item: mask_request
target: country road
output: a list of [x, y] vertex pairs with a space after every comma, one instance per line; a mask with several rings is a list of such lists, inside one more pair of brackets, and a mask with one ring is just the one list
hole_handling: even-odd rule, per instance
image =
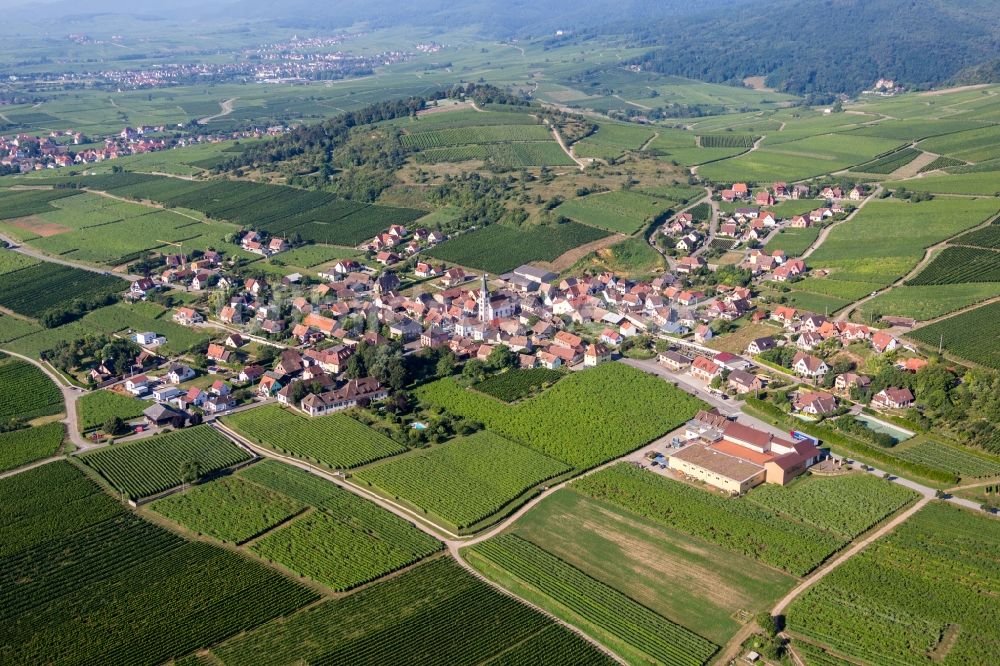
[[568, 148], [565, 142], [554, 125], [551, 124], [547, 118], [545, 121], [557, 142], [567, 156], [575, 162], [581, 171], [585, 169], [587, 165], [587, 163], [581, 159], [576, 157], [570, 148]]
[[201, 125], [205, 125], [216, 119], [230, 115], [234, 109], [233, 104], [238, 98], [234, 97], [221, 102], [220, 103], [221, 111], [220, 113], [208, 116], [197, 121]]
[[872, 194], [860, 203], [858, 207], [842, 220], [823, 228], [815, 241], [800, 255], [800, 259], [805, 260], [815, 252], [825, 241], [833, 229], [853, 219], [869, 202], [877, 197], [881, 192], [882, 188], [880, 184]]
[[33, 258], [50, 263], [53, 263], [101, 274], [118, 276], [132, 281], [142, 278], [140, 276], [124, 273], [115, 273], [111, 271], [51, 256], [29, 247], [21, 244], [17, 241], [0, 233], [0, 241], [7, 242], [8, 249]]

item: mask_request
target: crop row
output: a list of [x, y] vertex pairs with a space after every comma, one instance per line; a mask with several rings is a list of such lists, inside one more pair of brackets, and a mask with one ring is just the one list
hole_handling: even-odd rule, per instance
[[965, 247], [946, 247], [914, 278], [908, 281], [908, 285], [929, 285], [956, 284], [970, 282], [1000, 282], [1000, 251]]
[[496, 125], [476, 127], [450, 128], [402, 135], [403, 146], [419, 149], [465, 145], [470, 144], [484, 144], [526, 141], [542, 141], [551, 140], [552, 136], [548, 128], [542, 125], [520, 125]]
[[457, 528], [463, 529], [495, 513], [530, 488], [548, 479], [568, 471], [568, 466], [496, 435], [484, 431], [471, 436], [458, 439], [428, 451], [385, 462], [357, 473], [356, 478], [441, 517]]
[[45, 425], [15, 430], [0, 434], [0, 471], [6, 471], [20, 466], [32, 461], [48, 457], [54, 455], [63, 442], [65, 431], [63, 424], [59, 423], [50, 423]]
[[699, 666], [707, 662], [717, 650], [718, 646], [659, 615], [618, 591], [593, 578], [530, 542], [508, 533], [474, 546], [474, 551], [596, 626], [632, 647], [647, 654], [661, 664]]
[[714, 134], [710, 135], [703, 135], [699, 137], [700, 146], [703, 148], [751, 148], [755, 142], [760, 137], [751, 135], [729, 134]]
[[39, 260], [27, 256], [16, 252], [0, 248], [0, 275], [13, 272], [24, 268], [38, 264]]
[[852, 168], [851, 171], [864, 173], [885, 174], [891, 173], [911, 162], [923, 153], [919, 149], [908, 147], [894, 152], [872, 161]]
[[49, 202], [79, 194], [76, 190], [0, 190], [0, 219], [14, 219], [53, 210]]
[[27, 421], [35, 418], [59, 413], [63, 408], [62, 392], [44, 372], [32, 364], [21, 360], [16, 359], [0, 361], [0, 425], [15, 417]]
[[492, 376], [475, 385], [476, 390], [482, 392], [509, 403], [515, 402], [527, 396], [548, 385], [553, 384], [564, 376], [563, 372], [542, 368], [535, 368], [531, 369], [516, 369]]
[[994, 224], [987, 227], [967, 233], [953, 240], [954, 244], [974, 246], [990, 249], [1000, 249], [1000, 225]]
[[783, 516], [769, 509], [741, 500], [730, 500], [694, 487], [646, 472], [627, 464], [620, 464], [576, 481], [572, 487], [579, 492], [599, 500], [610, 502], [666, 526], [701, 538], [746, 556], [783, 569], [797, 575], [805, 574], [842, 546], [845, 540], [825, 531]]
[[203, 425], [129, 443], [114, 446], [80, 457], [86, 464], [96, 470], [117, 490], [134, 499], [149, 496], [181, 484], [184, 480], [185, 465], [196, 466], [199, 474], [207, 474], [250, 459], [250, 455], [207, 425]]
[[101, 390], [102, 391], [94, 391], [83, 396], [77, 401], [77, 407], [81, 430], [85, 431], [99, 427], [109, 419], [117, 417], [127, 420], [140, 416], [149, 403], [133, 397], [114, 392]]
[[986, 477], [1000, 474], [1000, 463], [965, 451], [931, 441], [922, 441], [917, 444], [894, 452], [901, 458], [947, 470], [963, 477]]
[[952, 158], [940, 156], [920, 169], [918, 173], [922, 173], [950, 167], [956, 167], [966, 164], [964, 161]]
[[345, 414], [337, 414], [311, 419], [300, 416], [277, 406], [268, 406], [233, 414], [225, 419], [226, 423], [252, 441], [291, 455], [336, 469], [348, 469], [403, 452], [405, 448], [387, 437]]
[[960, 314], [912, 331], [909, 336], [918, 341], [936, 348], [940, 343], [948, 351], [968, 360], [996, 369], [1000, 369], [1000, 350], [991, 336], [984, 335], [984, 331], [1000, 331], [1000, 302], [995, 302]]
[[0, 305], [21, 314], [31, 317], [39, 317], [52, 310], [71, 306], [75, 303], [87, 303], [87, 309], [92, 309], [91, 303], [108, 300], [125, 289], [125, 282], [119, 278], [52, 263], [43, 263], [0, 276]]

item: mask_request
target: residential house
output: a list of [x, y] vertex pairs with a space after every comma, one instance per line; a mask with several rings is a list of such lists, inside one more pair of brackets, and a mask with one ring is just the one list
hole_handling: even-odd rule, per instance
[[792, 365], [792, 370], [797, 374], [804, 377], [817, 378], [824, 376], [829, 370], [829, 366], [820, 358], [801, 352], [797, 352], [793, 358]]
[[884, 331], [878, 331], [872, 336], [871, 343], [874, 349], [879, 353], [885, 353], [893, 350], [897, 348], [899, 344], [897, 339], [890, 334]]
[[172, 317], [175, 322], [182, 325], [189, 326], [203, 322], [204, 320], [202, 315], [190, 307], [181, 307], [176, 309]]
[[675, 351], [668, 350], [659, 354], [657, 359], [660, 364], [675, 372], [683, 371], [691, 366], [693, 359]]
[[904, 409], [910, 407], [913, 403], [914, 397], [911, 391], [907, 388], [888, 387], [875, 395], [871, 400], [871, 404], [874, 408], [886, 410], [893, 409]]
[[584, 353], [584, 365], [588, 367], [594, 367], [600, 363], [605, 362], [611, 359], [611, 354], [607, 347], [600, 343], [588, 345]]
[[823, 415], [831, 413], [835, 411], [837, 407], [836, 399], [828, 393], [816, 391], [802, 391], [796, 396], [795, 405], [796, 410], [803, 413], [813, 415]]
[[750, 355], [756, 355], [777, 347], [777, 343], [772, 337], [768, 336], [766, 337], [756, 338], [749, 343], [746, 352]]
[[728, 379], [728, 386], [733, 389], [739, 394], [744, 394], [754, 392], [763, 389], [763, 381], [757, 376], [749, 372], [742, 370], [734, 370], [730, 372]]
[[723, 368], [707, 357], [697, 356], [692, 363], [689, 371], [692, 376], [703, 381], [709, 382], [722, 373]]

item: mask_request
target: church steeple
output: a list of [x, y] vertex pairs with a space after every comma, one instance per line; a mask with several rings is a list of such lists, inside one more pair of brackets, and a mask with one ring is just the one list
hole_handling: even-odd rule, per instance
[[488, 283], [488, 274], [483, 273], [481, 281], [481, 288], [479, 302], [479, 318], [481, 322], [487, 322], [491, 317], [489, 316], [490, 302]]

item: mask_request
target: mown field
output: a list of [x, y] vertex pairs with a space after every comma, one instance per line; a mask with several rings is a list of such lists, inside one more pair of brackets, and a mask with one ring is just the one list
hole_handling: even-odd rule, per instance
[[[852, 481], [843, 488], [837, 483], [815, 483], [814, 478], [801, 483], [790, 493], [765, 492], [759, 501], [750, 496], [734, 500], [644, 471], [623, 463], [576, 481], [571, 487], [578, 492], [615, 505], [673, 529], [707, 540], [726, 549], [782, 569], [794, 575], [805, 575], [850, 540], [915, 497], [910, 491], [901, 491], [880, 480]], [[856, 511], [848, 502], [852, 494], [865, 500], [867, 504], [863, 511]], [[798, 507], [796, 496], [815, 503], [812, 507]]]
[[300, 416], [275, 404], [226, 416], [223, 422], [251, 441], [268, 447], [285, 454], [290, 455], [334, 469], [348, 469], [406, 451], [403, 446], [345, 414], [336, 414], [314, 418]]
[[489, 432], [483, 431], [470, 436], [459, 438], [424, 452], [417, 452], [364, 469], [353, 475], [357, 480], [407, 502], [441, 519], [451, 528], [463, 530], [495, 514], [534, 486], [570, 470], [569, 466]]
[[83, 311], [94, 308], [83, 306], [95, 303], [104, 304], [123, 291], [127, 285], [121, 278], [111, 276], [51, 263], [42, 263], [0, 275], [0, 306], [29, 317], [42, 318], [48, 313], [78, 308]]
[[669, 210], [671, 202], [652, 198], [641, 193], [622, 191], [600, 193], [566, 201], [556, 209], [557, 213], [579, 222], [611, 231], [629, 234], [635, 233]]
[[787, 256], [792, 257], [799, 256], [815, 242], [819, 235], [821, 230], [817, 227], [809, 227], [811, 228], [799, 229], [786, 228], [774, 235], [767, 241], [766, 248], [771, 251], [778, 250], [784, 250]]
[[208, 544], [188, 542], [127, 512], [68, 462], [56, 462], [0, 481], [0, 501], [6, 509], [0, 521], [0, 560], [4, 574], [0, 578], [0, 619], [4, 624], [3, 655], [11, 663], [83, 663], [150, 664], [167, 662], [291, 612], [315, 600], [318, 595], [258, 563]]
[[211, 336], [205, 331], [181, 325], [172, 321], [171, 312], [158, 304], [146, 302], [122, 303], [92, 311], [82, 318], [81, 324], [100, 332], [107, 334], [126, 332], [153, 332], [166, 338], [166, 342], [160, 348], [161, 353], [172, 354], [181, 354], [200, 344], [207, 342]]
[[210, 426], [202, 425], [155, 436], [133, 442], [116, 445], [85, 454], [79, 458], [96, 471], [116, 490], [133, 499], [146, 497], [179, 485], [183, 482], [182, 474], [185, 463], [195, 463], [203, 475], [214, 472], [251, 459], [250, 454], [233, 444]]
[[707, 663], [719, 647], [712, 642], [668, 620], [617, 590], [595, 579], [529, 541], [512, 534], [504, 534], [476, 545], [470, 550], [476, 557], [477, 567], [491, 577], [492, 567], [483, 566], [483, 561], [533, 589], [549, 599], [547, 606], [555, 604], [571, 614], [572, 618], [580, 618], [584, 627], [606, 641], [605, 635], [611, 636], [615, 644], [620, 643], [655, 663], [697, 666]]
[[63, 442], [65, 434], [65, 426], [60, 423], [49, 423], [49, 424], [0, 433], [0, 472], [10, 470], [34, 461], [52, 456], [59, 450]]
[[1000, 611], [991, 592], [1000, 586], [996, 565], [1000, 536], [995, 519], [935, 501], [824, 578], [789, 606], [786, 615], [788, 628], [796, 634], [834, 648], [838, 653], [867, 662], [907, 664], [925, 663], [931, 659], [947, 664], [992, 664], [1000, 644]]
[[688, 535], [643, 517], [625, 508], [584, 496], [568, 487], [549, 496], [516, 522], [509, 531], [531, 542], [591, 577], [617, 590], [665, 618], [719, 645], [724, 645], [741, 626], [737, 618], [739, 611], [754, 613], [770, 608], [778, 598], [794, 585], [795, 577], [743, 556], [724, 551], [706, 540]]
[[994, 302], [968, 311], [927, 326], [916, 329], [907, 335], [913, 339], [935, 349], [943, 343], [944, 350], [964, 359], [996, 369], [1000, 369], [1000, 347], [996, 344], [995, 337], [985, 332], [1000, 330], [1000, 302]]
[[454, 414], [484, 423], [489, 430], [578, 468], [590, 467], [624, 454], [654, 439], [690, 418], [703, 403], [657, 378], [619, 363], [607, 363], [594, 368], [572, 374], [538, 396], [513, 405], [504, 405], [489, 397], [461, 387], [452, 379], [443, 379], [420, 388], [415, 392], [422, 403], [442, 407]]
[[506, 272], [531, 261], [552, 261], [571, 249], [606, 237], [608, 232], [590, 226], [572, 222], [553, 225], [514, 227], [501, 224], [494, 224], [470, 233], [464, 233], [432, 248], [426, 254], [437, 259], [498, 274]]
[[271, 622], [211, 649], [212, 655], [227, 666], [254, 666], [261, 663], [341, 663], [381, 665], [392, 663], [482, 663], [520, 665], [542, 662], [559, 666], [608, 666], [615, 662], [568, 630], [473, 577], [450, 558], [437, 558], [391, 579], [359, 591], [346, 598], [328, 600], [279, 621]]

